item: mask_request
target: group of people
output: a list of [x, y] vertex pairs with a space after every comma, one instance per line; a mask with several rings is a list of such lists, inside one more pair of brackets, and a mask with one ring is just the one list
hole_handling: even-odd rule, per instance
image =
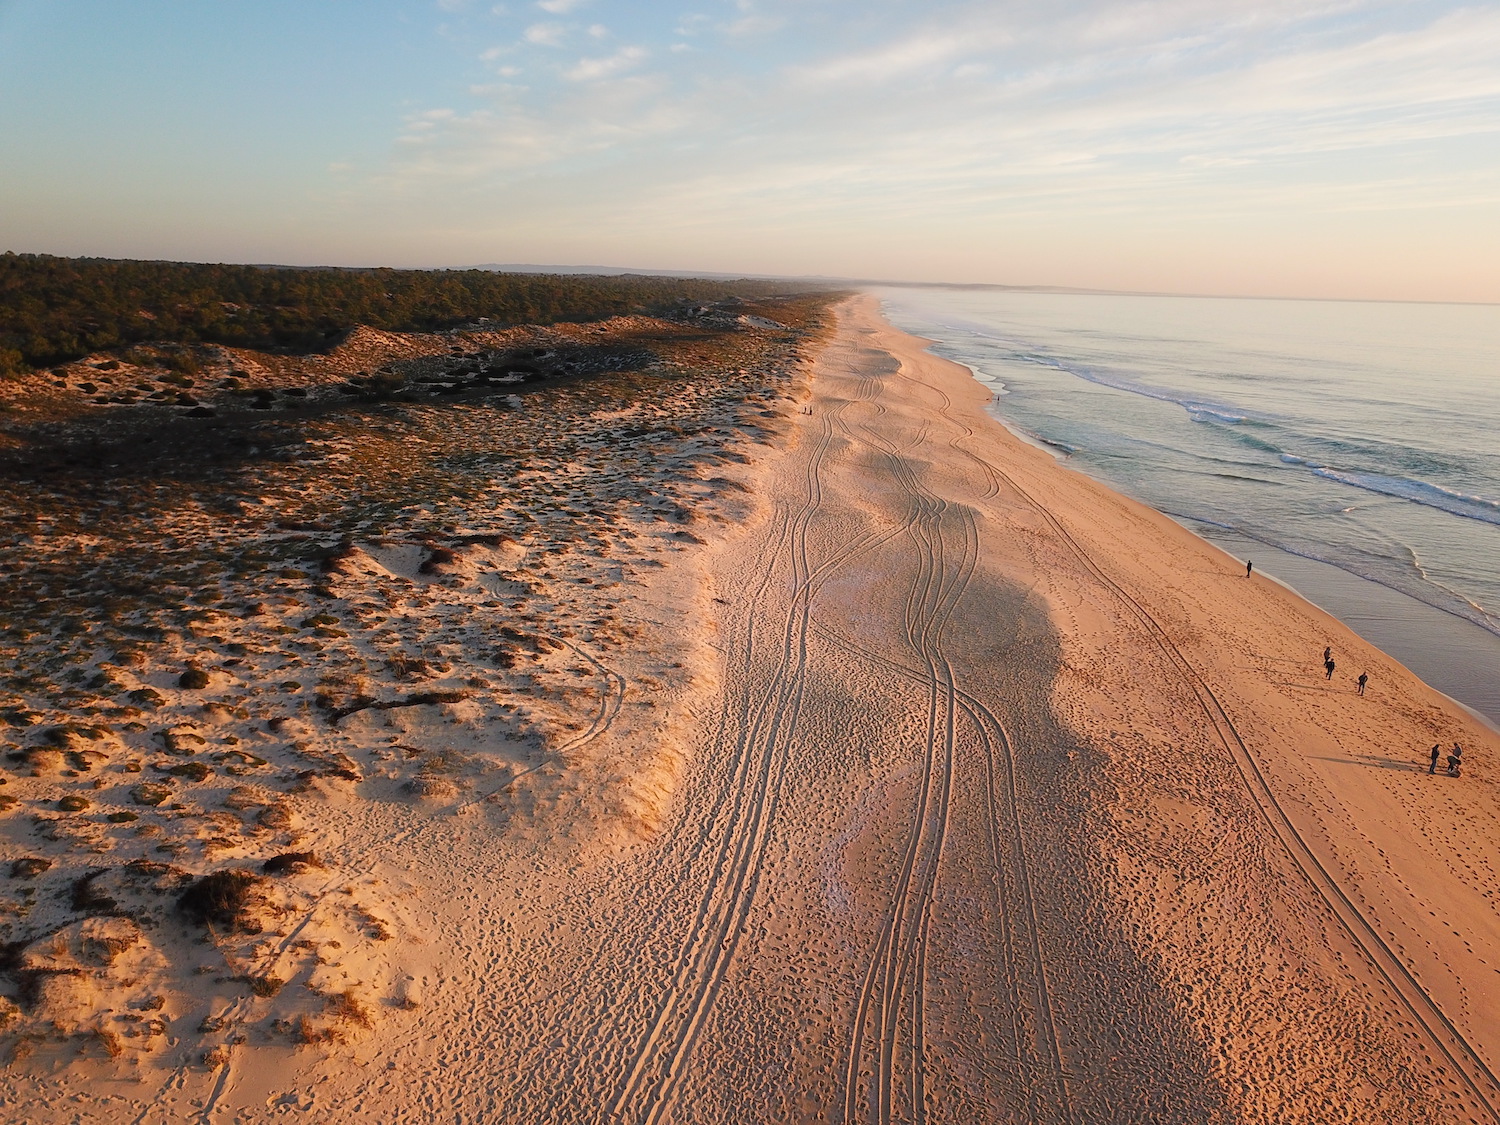
[[[1447, 756], [1447, 775], [1456, 777], [1460, 775], [1463, 749], [1459, 743], [1455, 742], [1451, 751]], [[1434, 744], [1431, 749], [1430, 756], [1429, 774], [1435, 774], [1440, 755], [1440, 744]]]
[[[1336, 668], [1336, 664], [1332, 657], [1331, 646], [1326, 646], [1323, 655], [1323, 663], [1325, 670], [1325, 679], [1330, 680]], [[1362, 671], [1357, 680], [1357, 694], [1363, 697], [1368, 681], [1368, 673]]]
[[[1446, 773], [1454, 777], [1460, 776], [1463, 750], [1459, 742], [1454, 742], [1451, 752], [1447, 756], [1446, 762], [1447, 766]], [[1323, 662], [1325, 670], [1325, 679], [1331, 680], [1336, 664], [1332, 656], [1331, 646], [1326, 646], [1323, 653]], [[1429, 774], [1435, 774], [1441, 755], [1440, 744], [1434, 744], [1430, 751]], [[1357, 693], [1363, 697], [1368, 680], [1368, 673], [1362, 672], [1357, 680]]]

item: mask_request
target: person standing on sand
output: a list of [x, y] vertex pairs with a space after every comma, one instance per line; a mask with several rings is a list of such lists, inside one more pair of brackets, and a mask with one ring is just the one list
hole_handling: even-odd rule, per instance
[[1325, 658], [1324, 668], [1325, 666], [1325, 679], [1330, 681], [1336, 666], [1333, 658]]
[[1247, 559], [1246, 566], [1246, 571], [1245, 575], [1248, 579], [1251, 576], [1253, 568], [1253, 562]]
[[1430, 761], [1429, 774], [1434, 776], [1437, 763], [1440, 755], [1439, 744], [1434, 744], [1430, 752]]
[[1323, 661], [1325, 665], [1331, 661], [1331, 646], [1329, 646], [1324, 648], [1323, 657]]
[[1358, 678], [1357, 682], [1358, 686], [1357, 690], [1357, 694], [1361, 696], [1365, 695], [1365, 690], [1368, 679], [1367, 673], [1362, 672]]

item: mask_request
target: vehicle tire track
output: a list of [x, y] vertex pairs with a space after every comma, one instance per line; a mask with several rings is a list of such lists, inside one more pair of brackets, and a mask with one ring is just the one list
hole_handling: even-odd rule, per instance
[[1500, 1081], [1422, 986], [1414, 974], [1381, 937], [1304, 839], [1275, 794], [1264, 772], [1219, 699], [1153, 615], [1098, 565], [1053, 515], [1008, 475], [967, 449], [972, 459], [988, 468], [1045, 521], [1056, 536], [1143, 629], [1187, 687], [1230, 759], [1260, 814], [1278, 838], [1289, 858], [1353, 946], [1357, 948], [1391, 997], [1406, 1011], [1466, 1090], [1473, 1108], [1500, 1123]]
[[[942, 632], [978, 561], [978, 528], [972, 509], [962, 508], [963, 552], [957, 575], [945, 590], [940, 577], [937, 604], [929, 606], [934, 574], [945, 570], [941, 519], [948, 504], [925, 490], [912, 466], [895, 446], [867, 428], [864, 443], [882, 451], [890, 472], [922, 515], [911, 536], [920, 542], [921, 573], [908, 595], [905, 618], [906, 639], [926, 670], [900, 669], [929, 688], [927, 748], [915, 822], [898, 878], [894, 899], [856, 1003], [853, 1031], [845, 1066], [845, 1123], [857, 1119], [865, 1029], [873, 1007], [879, 1051], [871, 1101], [879, 1123], [894, 1119], [892, 1091], [899, 1012], [893, 1010], [903, 989], [910, 1040], [907, 1089], [910, 1120], [923, 1121], [926, 1107], [923, 1044], [928, 933], [944, 834], [938, 836], [929, 862], [918, 863], [931, 814], [933, 772], [939, 772], [939, 820], [945, 825], [949, 811], [959, 709], [972, 721], [986, 757], [987, 805], [992, 853], [1000, 863], [999, 805], [994, 778], [994, 745], [997, 740], [1006, 754], [1009, 856], [1029, 924], [1029, 959], [1034, 986], [1033, 1008], [1038, 1014], [1034, 1050], [1046, 1060], [1040, 1068], [1023, 1057], [1015, 1004], [1011, 1011], [1018, 1072], [1032, 1077], [1041, 1069], [1051, 1076], [1055, 1097], [1045, 1111], [1034, 1088], [1029, 1093], [1032, 1119], [1069, 1120], [1068, 1097], [1039, 938], [1039, 924], [1019, 821], [1019, 801], [1009, 740], [995, 716], [975, 698], [957, 687], [957, 677], [941, 646]], [[1012, 969], [1018, 961], [1009, 905], [997, 899], [997, 921]], [[868, 376], [861, 380], [860, 399], [875, 406], [877, 417], [887, 412], [880, 401], [881, 379]], [[940, 413], [970, 437], [973, 431], [949, 415], [950, 400], [940, 392]], [[917, 448], [926, 438], [931, 424], [924, 420], [906, 449]], [[945, 727], [941, 764], [935, 752], [939, 712]], [[873, 655], [855, 647], [852, 654], [869, 659]], [[999, 493], [996, 483], [990, 480], [987, 496]]]
[[[678, 957], [675, 975], [628, 1071], [606, 1111], [611, 1118], [633, 1116], [650, 1125], [668, 1116], [694, 1043], [712, 1007], [740, 942], [760, 882], [762, 852], [780, 800], [788, 746], [795, 733], [804, 695], [812, 599], [823, 583], [849, 559], [900, 533], [901, 529], [860, 536], [814, 568], [809, 554], [807, 529], [822, 507], [822, 465], [833, 445], [834, 425], [846, 403], [835, 403], [819, 422], [817, 439], [803, 469], [804, 501], [788, 523], [785, 541], [761, 581], [766, 590], [783, 553], [790, 571], [790, 602], [780, 633], [780, 647], [766, 685], [754, 705], [755, 692], [744, 691], [736, 724], [736, 775], [729, 788], [734, 806], [722, 835], [715, 870], [724, 873], [709, 879], [696, 919]], [[752, 614], [746, 626], [753, 635], [755, 620]]]

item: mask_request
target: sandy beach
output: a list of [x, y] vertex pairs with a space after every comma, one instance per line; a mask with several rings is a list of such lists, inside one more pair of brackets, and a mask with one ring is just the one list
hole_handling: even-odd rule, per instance
[[[297, 874], [325, 915], [276, 916], [234, 948], [240, 975], [193, 1008], [169, 1000], [155, 1046], [67, 1054], [44, 1045], [0, 1073], [0, 1119], [17, 1122], [495, 1121], [562, 1122], [1500, 1122], [1500, 804], [1496, 801], [1500, 737], [1321, 611], [1148, 508], [1111, 492], [1016, 439], [986, 413], [987, 390], [881, 320], [872, 297], [841, 303], [833, 331], [757, 401], [756, 439], [715, 447], [710, 433], [690, 469], [631, 477], [642, 492], [671, 490], [673, 517], [600, 515], [608, 548], [579, 553], [524, 589], [510, 583], [526, 547], [478, 527], [462, 552], [363, 542], [332, 561], [327, 582], [342, 603], [393, 606], [418, 594], [449, 624], [447, 660], [515, 625], [505, 607], [545, 592], [554, 617], [525, 626], [546, 692], [516, 718], [493, 683], [363, 707], [285, 733], [336, 766], [298, 790], [297, 845], [330, 866]], [[53, 999], [60, 1020], [104, 961], [160, 975], [148, 959], [197, 953], [112, 933], [124, 919], [100, 915], [7, 957], [74, 989]], [[340, 998], [297, 1043], [264, 1031], [290, 1001], [254, 988], [283, 959], [308, 995]], [[1429, 747], [1463, 745], [1462, 776], [1428, 775]], [[609, 619], [610, 647], [553, 619], [586, 613]], [[253, 742], [227, 707], [214, 728]], [[19, 829], [6, 838], [7, 861], [22, 855]]]

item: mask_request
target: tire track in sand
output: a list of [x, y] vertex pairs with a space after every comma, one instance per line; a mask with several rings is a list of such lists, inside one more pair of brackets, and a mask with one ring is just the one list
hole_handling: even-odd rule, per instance
[[[1002, 975], [1010, 989], [1009, 1017], [1015, 1074], [1027, 1091], [1028, 1121], [1068, 1121], [1072, 1119], [1066, 1072], [1062, 1058], [1040, 942], [1040, 920], [1032, 890], [1024, 836], [1019, 819], [1020, 798], [1016, 785], [1016, 770], [1012, 738], [1000, 719], [977, 697], [959, 687], [955, 695], [960, 714], [968, 721], [984, 758], [988, 843], [996, 865], [994, 919], [1011, 971]], [[926, 672], [868, 651], [825, 625], [815, 624], [817, 636], [852, 656], [865, 659], [882, 670], [922, 684]], [[1015, 971], [1023, 966], [1030, 968], [1031, 984], [1027, 985]], [[1026, 1012], [1035, 1012], [1036, 1027], [1021, 1027]], [[1008, 892], [1005, 885], [1007, 873], [1017, 885]], [[1018, 928], [1026, 934], [1024, 938], [1015, 936]], [[1005, 775], [997, 782], [996, 770]]]
[[[1054, 515], [1009, 475], [963, 445], [961, 437], [951, 443], [997, 482], [1002, 482], [1036, 512], [1089, 573], [1133, 616], [1187, 687], [1231, 761], [1258, 811], [1281, 843], [1284, 851], [1350, 943], [1357, 948], [1385, 991], [1404, 1010], [1466, 1092], [1470, 1108], [1492, 1122], [1500, 1122], [1500, 1081], [1361, 911], [1298, 830], [1274, 792], [1260, 764], [1215, 693], [1152, 614], [1095, 562]], [[946, 406], [941, 411], [971, 438], [974, 431], [949, 415]], [[949, 396], [930, 384], [922, 383], [946, 402]]]
[[[812, 597], [833, 572], [850, 558], [900, 533], [902, 529], [863, 535], [814, 568], [808, 555], [808, 527], [823, 505], [821, 470], [833, 442], [833, 424], [847, 403], [834, 403], [819, 422], [817, 438], [803, 468], [804, 499], [787, 525], [784, 547], [790, 570], [790, 605], [780, 631], [780, 645], [766, 686], [752, 707], [753, 692], [742, 693], [738, 718], [729, 732], [736, 740], [731, 814], [723, 829], [715, 870], [724, 873], [710, 878], [667, 993], [606, 1113], [612, 1118], [632, 1117], [650, 1125], [668, 1116], [692, 1047], [709, 1013], [740, 941], [759, 885], [763, 850], [779, 799], [786, 766], [786, 750], [795, 732], [803, 698]], [[782, 551], [772, 557], [761, 585], [768, 586]]]
[[[1009, 1006], [1017, 1068], [1027, 1088], [1028, 1108], [1033, 1119], [1069, 1121], [1068, 1095], [1039, 936], [1040, 929], [1021, 827], [1011, 743], [997, 717], [975, 697], [958, 688], [956, 672], [941, 646], [942, 632], [971, 578], [979, 552], [977, 521], [972, 508], [953, 505], [960, 518], [964, 544], [951, 582], [947, 580], [942, 518], [950, 505], [926, 491], [912, 466], [890, 442], [868, 429], [864, 441], [883, 452], [890, 473], [922, 514], [911, 535], [920, 545], [921, 572], [908, 597], [905, 622], [906, 640], [924, 666], [919, 672], [844, 643], [853, 654], [902, 672], [929, 687], [928, 738], [916, 818], [898, 879], [894, 900], [858, 998], [845, 1071], [845, 1123], [857, 1119], [866, 1024], [873, 1014], [878, 1061], [870, 1098], [876, 1122], [896, 1119], [891, 1089], [896, 1064], [897, 998], [904, 988], [908, 1027], [908, 1120], [925, 1120], [924, 1008], [928, 941], [933, 895], [942, 857], [943, 835], [940, 831], [913, 879], [930, 821], [946, 826], [951, 796], [958, 711], [970, 719], [985, 759], [987, 829], [997, 868], [1005, 853], [1026, 923], [1026, 952], [1018, 956], [1018, 943], [997, 869], [996, 923], [1008, 954], [1004, 978], [1019, 990], [1016, 971], [1023, 959], [1028, 962], [1035, 1027], [1023, 1036], [1018, 1013], [1026, 1009], [1014, 992]], [[862, 378], [860, 400], [875, 406], [877, 418], [887, 412], [879, 400], [881, 380]], [[996, 743], [1005, 755], [1003, 796], [995, 783]], [[942, 416], [972, 437], [972, 431], [949, 414], [950, 400], [939, 391]], [[919, 446], [931, 427], [925, 421], [909, 447]], [[936, 818], [931, 796], [934, 771], [939, 774]], [[944, 726], [942, 755], [936, 754], [938, 722]], [[1048, 1099], [1038, 1087], [1037, 1077], [1053, 1094]], [[933, 574], [939, 575], [934, 602]], [[987, 495], [998, 492], [992, 480]]]
[[906, 1094], [911, 1119], [920, 1123], [925, 1115], [925, 982], [927, 939], [932, 900], [947, 831], [956, 741], [953, 671], [941, 654], [938, 638], [974, 570], [968, 535], [958, 565], [949, 572], [941, 523], [949, 505], [914, 488], [909, 464], [894, 451], [885, 452], [887, 467], [906, 491], [915, 518], [906, 537], [914, 546], [918, 570], [903, 608], [904, 637], [926, 669], [921, 681], [927, 693], [925, 732], [917, 794], [912, 819], [889, 908], [858, 995], [845, 1067], [845, 1122], [856, 1121], [867, 1038], [872, 1039], [875, 1064], [868, 1097], [875, 1122], [889, 1122], [895, 1117], [895, 1085], [899, 1064], [901, 1025], [906, 1023]]

